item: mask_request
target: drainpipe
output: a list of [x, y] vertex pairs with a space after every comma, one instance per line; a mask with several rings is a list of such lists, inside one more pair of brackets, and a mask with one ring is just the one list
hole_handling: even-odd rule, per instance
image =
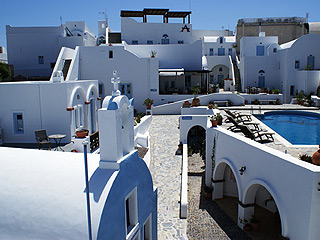
[[86, 194], [87, 212], [88, 230], [89, 240], [92, 240], [92, 234], [91, 217], [90, 203], [89, 192], [89, 188], [88, 171], [88, 167], [87, 154], [87, 150], [88, 142], [86, 141], [83, 142], [84, 150], [84, 158], [85, 174], [86, 190]]

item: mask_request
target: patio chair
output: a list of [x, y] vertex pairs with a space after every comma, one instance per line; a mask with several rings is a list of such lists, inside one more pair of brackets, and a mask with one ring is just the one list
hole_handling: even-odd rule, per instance
[[232, 112], [228, 109], [224, 109], [225, 112], [234, 119], [238, 122], [250, 122], [252, 121], [251, 114], [243, 114], [239, 112]]
[[[274, 136], [274, 133], [266, 132], [261, 132], [259, 131], [253, 132], [248, 126], [242, 125], [241, 124], [240, 128], [243, 134], [247, 137], [253, 140], [257, 141], [257, 137], [258, 139], [259, 137], [261, 142], [265, 140], [274, 142], [273, 134]], [[263, 139], [264, 136], [267, 139]]]
[[253, 122], [244, 122], [240, 123], [235, 120], [235, 119], [230, 116], [227, 116], [228, 121], [233, 124], [233, 125], [227, 128], [227, 130], [229, 130], [233, 131], [233, 132], [237, 130], [241, 131], [241, 126], [243, 125], [248, 126], [252, 126], [251, 131], [255, 132], [258, 131], [265, 131], [259, 127], [259, 123]]
[[47, 145], [47, 150], [51, 150], [50, 143], [51, 145], [51, 141], [48, 138], [46, 131], [47, 130], [36, 130], [35, 133], [35, 135], [37, 142], [39, 150], [40, 150], [42, 145]]

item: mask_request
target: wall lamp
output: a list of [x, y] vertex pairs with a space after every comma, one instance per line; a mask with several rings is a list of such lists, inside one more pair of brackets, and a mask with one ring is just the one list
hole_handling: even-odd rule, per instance
[[240, 175], [243, 175], [244, 171], [246, 170], [246, 166], [243, 166], [239, 169]]

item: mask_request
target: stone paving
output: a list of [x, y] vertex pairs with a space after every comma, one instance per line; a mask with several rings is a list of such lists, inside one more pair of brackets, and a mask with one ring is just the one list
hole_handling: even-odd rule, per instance
[[237, 240], [245, 240], [250, 239], [245, 232], [242, 231], [237, 225], [218, 205], [218, 204], [210, 199], [206, 199], [204, 195], [204, 180], [205, 164], [199, 154], [194, 154], [188, 158], [188, 222], [187, 231], [188, 239], [211, 239], [230, 240], [228, 239]]
[[175, 153], [178, 147], [179, 141], [179, 135], [178, 122], [179, 116], [175, 115], [153, 115], [152, 123], [149, 130], [151, 144], [150, 148], [151, 152], [151, 156], [150, 168], [154, 184], [158, 189], [158, 240], [171, 239], [187, 239], [186, 229], [187, 231], [187, 219], [180, 219], [180, 205], [181, 171], [181, 165], [182, 161], [181, 156], [175, 156]]

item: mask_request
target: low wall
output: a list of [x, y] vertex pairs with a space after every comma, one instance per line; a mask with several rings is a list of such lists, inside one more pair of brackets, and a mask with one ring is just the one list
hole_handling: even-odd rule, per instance
[[283, 102], [283, 94], [270, 94], [262, 93], [260, 94], [240, 94], [240, 96], [244, 98], [247, 102], [247, 104], [251, 104], [255, 99], [262, 100], [275, 100], [279, 99], [281, 105]]
[[[208, 105], [209, 101], [224, 101], [229, 100], [235, 105], [243, 105], [244, 103], [244, 99], [241, 95], [235, 94], [231, 92], [226, 92], [228, 93], [216, 93], [205, 95], [198, 96], [201, 105]], [[181, 109], [183, 102], [187, 100], [191, 103], [193, 98], [188, 98], [172, 103], [155, 106], [152, 109], [153, 114], [158, 115], [178, 115], [181, 113]]]
[[152, 115], [147, 115], [142, 118], [140, 123], [136, 126], [134, 126], [134, 145], [137, 146], [138, 144], [142, 147], [149, 147], [148, 144], [148, 140], [149, 136], [148, 132], [150, 125], [152, 121]]
[[188, 198], [188, 155], [188, 146], [186, 140], [183, 145], [182, 165], [181, 187], [181, 191], [180, 208], [180, 217], [183, 218], [187, 218], [187, 214]]

